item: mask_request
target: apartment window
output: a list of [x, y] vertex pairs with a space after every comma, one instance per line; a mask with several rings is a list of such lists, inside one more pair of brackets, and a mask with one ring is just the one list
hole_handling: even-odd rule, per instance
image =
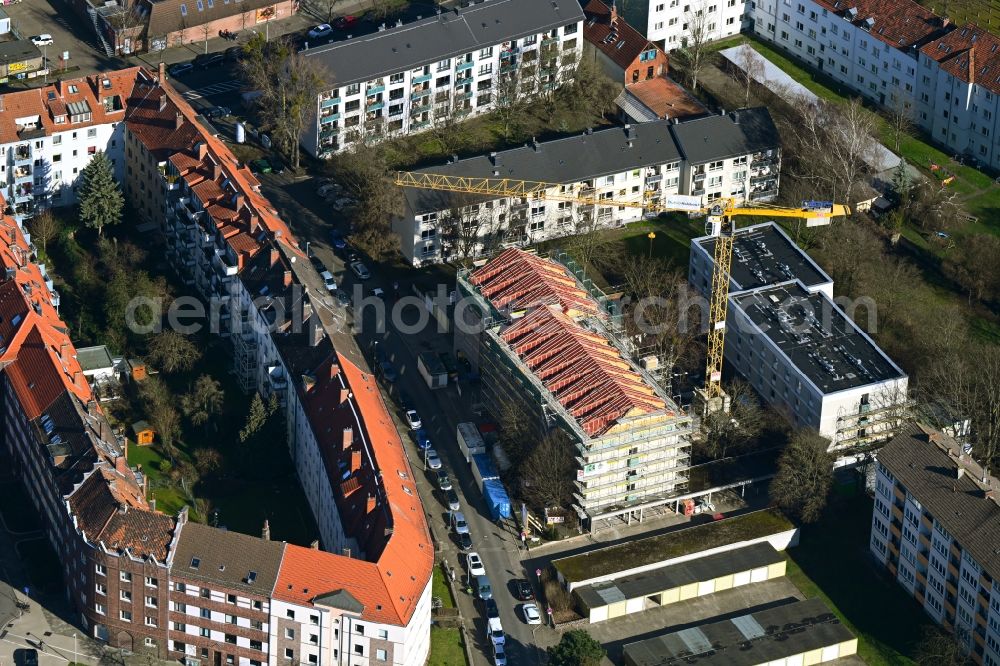
[[227, 623], [235, 625], [237, 624], [237, 616], [235, 615], [231, 615], [227, 614], [225, 617]]
[[95, 603], [95, 610], [98, 614], [105, 615], [106, 613], [106, 608], [103, 604], [99, 603]]
[[493, 66], [492, 62], [487, 62], [489, 63], [484, 63], [480, 65], [479, 72], [480, 75], [486, 75], [491, 74], [493, 70]]
[[173, 602], [174, 608], [174, 610], [178, 612], [185, 613], [187, 609], [186, 604], [179, 602]]
[[256, 610], [262, 610], [262, 602], [258, 600], [254, 600], [253, 602], [252, 600], [252, 607]]
[[359, 94], [361, 89], [360, 87], [360, 83], [354, 83], [347, 86], [346, 91], [346, 96], [350, 96]]
[[156, 597], [150, 596], [146, 596], [144, 600], [147, 607], [157, 608], [158, 604], [158, 601]]
[[780, 36], [781, 39], [787, 41], [788, 39], [788, 33], [785, 31], [781, 31]]
[[377, 635], [379, 639], [383, 640], [387, 640], [388, 638], [388, 631], [383, 629], [381, 629], [377, 631]]
[[211, 597], [211, 593], [210, 589], [206, 588], [201, 588], [200, 593], [200, 597], [205, 599], [209, 599]]
[[[654, 25], [654, 30], [661, 30], [663, 27], [663, 22], [656, 22]], [[672, 19], [671, 22], [672, 26], [675, 22], [676, 24], [676, 19]]]
[[144, 622], [146, 626], [151, 627], [157, 627], [157, 618], [150, 616], [145, 616]]
[[400, 83], [404, 81], [405, 75], [404, 73], [398, 73], [390, 75], [389, 80], [390, 84]]
[[132, 600], [132, 593], [127, 590], [120, 590], [120, 599], [124, 601], [131, 602]]
[[317, 664], [318, 662], [318, 655], [314, 654], [309, 654], [308, 657], [308, 663], [313, 664]]
[[131, 583], [132, 581], [132, 574], [128, 572], [122, 571], [120, 574], [120, 579], [122, 582]]
[[493, 53], [493, 47], [489, 47], [481, 50], [478, 57], [481, 59], [488, 58], [492, 57]]
[[224, 639], [226, 643], [232, 644], [236, 644], [236, 636], [232, 634], [224, 634]]
[[317, 615], [310, 615], [310, 619], [309, 617], [310, 624], [314, 625], [318, 625], [319, 623], [319, 616]]
[[285, 658], [289, 660], [294, 660], [294, 650], [287, 648], [285, 650]]
[[359, 655], [363, 656], [364, 654], [364, 646], [360, 644], [356, 644], [355, 646], [354, 644], [353, 650], [356, 655]]
[[175, 590], [179, 592], [186, 592], [186, 584], [182, 582], [176, 582], [175, 585]]
[[120, 620], [126, 622], [132, 622], [132, 612], [125, 610], [121, 610], [119, 614]]
[[211, 636], [211, 632], [209, 628], [204, 627], [200, 627], [199, 630], [199, 634], [201, 637], [210, 638]]
[[285, 638], [289, 640], [294, 640], [295, 636], [295, 631], [294, 629], [286, 628], [285, 631]]
[[174, 625], [174, 630], [183, 633], [187, 632], [186, 631], [186, 624], [182, 623], [175, 622]]
[[156, 578], [147, 576], [145, 579], [145, 586], [150, 587], [156, 588], [158, 584], [158, 580]]
[[309, 642], [314, 645], [318, 645], [318, 635], [316, 634], [309, 634]]
[[206, 619], [210, 619], [211, 617], [211, 613], [210, 609], [206, 608], [201, 608], [200, 611], [200, 617]]
[[376, 661], [387, 661], [387, 651], [383, 649], [376, 649]]
[[717, 161], [709, 163], [708, 168], [709, 171], [717, 171], [722, 169], [724, 165], [724, 161]]

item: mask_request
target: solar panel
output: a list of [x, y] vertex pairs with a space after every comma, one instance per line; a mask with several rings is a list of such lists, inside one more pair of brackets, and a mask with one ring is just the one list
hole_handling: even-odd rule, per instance
[[597, 593], [606, 604], [624, 601], [627, 599], [618, 587], [613, 586], [606, 588], [596, 590]]
[[753, 616], [749, 615], [739, 617], [731, 619], [731, 623], [739, 630], [746, 640], [753, 640], [765, 636], [766, 632]]
[[712, 650], [712, 644], [702, 631], [698, 628], [691, 628], [680, 631], [676, 635], [693, 655], [701, 654]]

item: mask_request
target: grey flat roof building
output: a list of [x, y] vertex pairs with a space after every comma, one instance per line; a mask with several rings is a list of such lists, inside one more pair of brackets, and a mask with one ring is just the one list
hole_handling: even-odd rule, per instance
[[674, 136], [684, 159], [695, 165], [778, 148], [780, 144], [780, 135], [766, 107], [736, 110], [725, 115], [715, 115], [691, 120], [671, 126], [670, 131]]
[[[695, 664], [699, 666], [748, 666], [773, 662], [816, 650], [854, 641], [855, 637], [839, 621], [824, 603], [816, 598], [783, 605], [730, 619], [689, 628], [625, 645], [623, 649], [624, 663], [628, 666], [663, 666], [675, 664]], [[856, 649], [855, 643], [844, 655], [853, 654]]]
[[823, 293], [810, 293], [798, 282], [788, 282], [771, 287], [730, 295], [730, 302], [779, 348], [792, 364], [825, 394], [905, 377], [903, 372]]
[[[798, 280], [812, 291], [814, 287], [830, 284], [832, 288], [832, 279], [804, 252], [793, 242], [775, 222], [769, 222], [738, 230], [734, 239], [731, 272], [731, 291], [749, 290], [794, 280]], [[710, 236], [695, 239], [695, 244], [704, 250], [710, 261], [714, 261], [715, 238]]]
[[434, 63], [508, 41], [536, 34], [554, 28], [583, 21], [584, 14], [577, 0], [483, 0], [465, 7], [452, 9], [404, 25], [306, 50], [302, 55], [316, 59], [326, 67], [329, 84], [338, 86], [371, 80], [384, 75]]
[[708, 581], [725, 576], [775, 564], [783, 560], [783, 556], [767, 541], [675, 564], [606, 582], [582, 586], [574, 590], [588, 609], [623, 600], [637, 598], [694, 583]]

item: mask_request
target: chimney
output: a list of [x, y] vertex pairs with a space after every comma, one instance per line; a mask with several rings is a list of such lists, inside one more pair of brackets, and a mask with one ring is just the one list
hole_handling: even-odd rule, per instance
[[[197, 158], [199, 161], [204, 160], [207, 154], [207, 144], [204, 142], [199, 142], [196, 146], [197, 154]], [[177, 115], [180, 116], [180, 114]]]
[[358, 472], [361, 468], [361, 450], [356, 450], [351, 452], [350, 472], [354, 473]]
[[165, 81], [166, 77], [166, 68], [165, 63], [161, 60], [158, 65], [158, 81], [160, 82]]
[[532, 136], [532, 140], [531, 143], [533, 148], [535, 152], [540, 152], [540, 145], [536, 138]]
[[[184, 122], [184, 116], [178, 111], [175, 116], [175, 129], [180, 129]], [[201, 159], [205, 158], [203, 153], [205, 149], [203, 144], [199, 149], [199, 158]]]
[[353, 427], [345, 427], [342, 432], [342, 450], [349, 450], [352, 445], [353, 441]]
[[310, 548], [314, 550], [319, 550], [319, 540], [313, 540], [310, 545]]
[[160, 95], [159, 102], [159, 111], [162, 112], [165, 110], [167, 103], [167, 96], [165, 93]]
[[124, 475], [130, 475], [131, 471], [128, 466], [126, 455], [124, 454], [116, 458], [115, 462], [115, 466], [118, 471]]
[[338, 363], [331, 362], [329, 373], [329, 377], [331, 380], [337, 378], [340, 373], [340, 369]]
[[340, 391], [340, 397], [339, 404], [345, 404], [351, 396], [350, 390], [346, 387], [342, 387]]
[[285, 270], [283, 274], [283, 285], [286, 289], [292, 285], [292, 270]]
[[955, 476], [956, 474], [956, 479], [959, 479], [963, 478], [965, 471], [964, 467], [960, 465], [958, 465], [956, 469]]
[[233, 203], [234, 209], [238, 211], [243, 207], [245, 200], [245, 196], [242, 192], [238, 191], [234, 196]]
[[280, 257], [279, 249], [273, 247], [270, 249], [269, 262], [271, 267], [275, 266], [278, 262]]
[[309, 346], [315, 347], [325, 338], [325, 332], [322, 327], [318, 313], [312, 312], [306, 322], [307, 326], [308, 338]]
[[262, 539], [266, 541], [271, 541], [269, 522], [267, 518], [264, 521], [262, 532]]
[[377, 502], [375, 496], [369, 493], [367, 500], [366, 513], [371, 513], [377, 507]]
[[[351, 549], [348, 547], [343, 547], [342, 550], [341, 554], [345, 557], [351, 558]], [[440, 9], [437, 10], [440, 12]]]
[[495, 167], [497, 163], [497, 153], [495, 152], [490, 152], [489, 156], [490, 161]]
[[249, 224], [250, 231], [251, 235], [256, 236], [260, 228], [259, 218], [256, 213], [252, 213], [250, 217]]
[[219, 180], [222, 175], [222, 168], [220, 163], [214, 162], [212, 168], [212, 180]]
[[613, 2], [610, 11], [610, 24], [613, 30], [616, 27], [618, 18], [617, 10], [616, 6], [616, 2]]

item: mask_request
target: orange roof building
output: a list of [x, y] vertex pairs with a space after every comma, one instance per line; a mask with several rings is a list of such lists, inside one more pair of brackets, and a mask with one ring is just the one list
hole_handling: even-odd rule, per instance
[[593, 287], [586, 289], [563, 264], [510, 248], [469, 273], [459, 275], [459, 291], [472, 297], [470, 310], [477, 309], [486, 329], [482, 334], [456, 336], [456, 343], [480, 368], [484, 404], [499, 423], [513, 404], [541, 436], [552, 428], [560, 428], [567, 434], [579, 465], [575, 474], [574, 509], [591, 528], [597, 521], [618, 516], [639, 516], [638, 508], [672, 503], [671, 499], [687, 489], [691, 421], [647, 372], [623, 351], [627, 347], [617, 334], [617, 309]]

